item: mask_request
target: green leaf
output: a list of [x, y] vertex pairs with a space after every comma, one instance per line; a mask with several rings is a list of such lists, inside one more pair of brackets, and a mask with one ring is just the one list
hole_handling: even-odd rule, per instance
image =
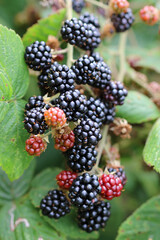
[[[58, 187], [56, 181], [56, 175], [60, 173], [61, 169], [56, 168], [54, 169], [46, 169], [39, 174], [33, 179], [32, 184], [32, 188], [29, 195], [33, 205], [36, 207], [39, 207], [41, 199], [45, 196], [50, 189], [53, 189]], [[86, 233], [79, 228], [77, 223], [75, 210], [71, 212], [64, 217], [58, 220], [58, 221], [53, 219], [49, 219], [46, 217], [44, 217], [45, 221], [47, 222], [59, 232], [63, 235], [65, 236], [69, 236], [70, 238], [75, 239], [80, 238], [78, 239], [98, 238], [98, 233], [94, 233], [90, 234]]]
[[119, 230], [118, 236], [117, 236], [116, 240], [159, 240], [160, 234], [160, 230], [159, 226], [160, 220], [160, 196], [158, 196], [151, 199], [144, 204], [137, 210], [123, 223], [122, 224]]
[[[24, 171], [29, 165], [32, 159], [32, 157], [28, 155], [26, 151], [25, 150], [25, 142], [28, 137], [28, 132], [24, 129], [23, 122], [24, 117], [23, 112], [24, 106], [26, 102], [23, 100], [17, 100], [19, 101], [14, 101], [9, 103], [3, 102], [1, 102], [1, 107], [2, 111], [0, 113], [0, 132], [4, 134], [0, 134], [0, 165], [2, 168], [7, 174], [10, 180], [12, 181], [18, 178], [22, 175]], [[3, 110], [6, 108], [8, 110]]]
[[145, 161], [149, 166], [153, 166], [156, 171], [160, 173], [160, 119], [158, 119], [154, 125], [149, 135], [143, 152], [143, 156]]
[[150, 99], [146, 96], [138, 92], [134, 91], [130, 91], [129, 90], [128, 95], [123, 106], [118, 106], [117, 109], [117, 117], [121, 117], [126, 119], [128, 122], [133, 123], [141, 123], [149, 121], [156, 119], [160, 116], [160, 112], [156, 106], [152, 101], [151, 99]]
[[60, 30], [60, 28], [64, 19], [65, 15], [65, 9], [63, 9], [57, 13], [54, 14], [49, 16], [49, 17], [39, 20], [37, 24], [35, 24], [27, 30], [23, 37], [23, 42], [25, 46], [27, 46], [31, 44], [35, 41], [38, 40], [38, 41], [42, 41], [42, 40], [46, 42], [48, 38], [49, 35], [57, 36]]
[[22, 42], [19, 36], [12, 30], [10, 30], [5, 27], [1, 25], [0, 26], [0, 79], [0, 101], [5, 101], [13, 99], [17, 99], [22, 98], [25, 94], [27, 90], [29, 82], [29, 75], [27, 66], [24, 60], [24, 47]]
[[[37, 239], [52, 240], [62, 240], [66, 239], [53, 229], [55, 228], [53, 228], [43, 220], [44, 219], [39, 216], [38, 210], [35, 209], [28, 200], [24, 202], [22, 201], [12, 205], [11, 203], [6, 204], [0, 211], [0, 222], [1, 228], [0, 235], [0, 239], [7, 240], [11, 239], [12, 240], [19, 240], [17, 239], [26, 240], [32, 239], [39, 240]], [[17, 220], [21, 220], [16, 227], [15, 224]], [[11, 226], [15, 228], [11, 232]]]
[[6, 204], [6, 202], [14, 200], [24, 195], [28, 190], [30, 186], [31, 181], [34, 173], [35, 167], [35, 161], [33, 161], [30, 165], [29, 167], [19, 179], [12, 182], [9, 180], [5, 172], [0, 169], [0, 180], [1, 178], [0, 185], [0, 205], [2, 205]]

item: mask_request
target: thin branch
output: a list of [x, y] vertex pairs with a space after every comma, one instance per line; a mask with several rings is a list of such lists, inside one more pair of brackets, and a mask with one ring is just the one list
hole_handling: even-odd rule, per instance
[[127, 31], [123, 33], [122, 32], [120, 36], [119, 49], [119, 54], [120, 70], [118, 76], [118, 81], [123, 82], [126, 71], [126, 63], [125, 54], [125, 50], [127, 39]]
[[55, 51], [54, 49], [51, 49], [51, 54], [54, 55], [63, 54], [68, 52], [68, 48], [63, 49]]
[[95, 0], [86, 0], [86, 2], [90, 3], [96, 6], [104, 9], [107, 10], [109, 9], [109, 6], [101, 2], [99, 2]]

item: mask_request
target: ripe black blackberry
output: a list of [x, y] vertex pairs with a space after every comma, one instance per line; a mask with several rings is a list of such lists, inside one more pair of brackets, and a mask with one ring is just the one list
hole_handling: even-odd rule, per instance
[[93, 52], [91, 55], [94, 59], [95, 62], [98, 63], [105, 60], [103, 60], [103, 59], [98, 52]]
[[100, 37], [100, 33], [98, 29], [92, 24], [87, 24], [76, 18], [72, 18], [71, 20], [66, 20], [64, 24], [61, 29], [62, 38], [66, 41], [70, 43], [71, 45], [75, 45], [79, 47], [84, 50], [92, 50], [95, 48], [97, 48], [101, 41]]
[[62, 191], [56, 189], [54, 190], [50, 190], [46, 196], [41, 200], [40, 205], [40, 209], [42, 210], [42, 214], [49, 217], [49, 218], [53, 218], [57, 219], [63, 216], [64, 216], [70, 212], [70, 204], [66, 197], [63, 193]]
[[111, 21], [112, 21], [114, 26], [116, 30], [116, 32], [123, 32], [128, 30], [132, 25], [134, 21], [134, 17], [131, 9], [129, 7], [126, 13], [122, 12], [123, 13], [117, 14], [113, 13], [111, 16]]
[[84, 146], [75, 144], [74, 146], [65, 153], [65, 155], [67, 158], [67, 163], [68, 165], [74, 172], [79, 173], [85, 171], [89, 171], [92, 169], [96, 162], [97, 151], [96, 151], [94, 146]]
[[81, 208], [81, 210], [87, 210], [92, 208], [94, 204], [94, 203], [98, 201], [96, 195], [101, 192], [101, 188], [98, 181], [98, 177], [95, 175], [91, 175], [88, 173], [84, 173], [76, 178], [75, 180], [74, 178], [72, 185], [69, 190], [69, 194], [68, 195], [71, 200], [71, 203], [79, 208]]
[[48, 84], [48, 74], [50, 71], [50, 67], [46, 67], [48, 68], [44, 68], [41, 72], [41, 73], [38, 77], [38, 85], [40, 89], [42, 95], [48, 94], [48, 96], [52, 96], [53, 94], [53, 92], [50, 88]]
[[122, 169], [124, 168], [118, 167], [114, 167], [116, 168], [111, 167], [109, 168], [108, 169], [109, 173], [113, 173], [114, 171], [114, 176], [117, 177], [119, 177], [121, 180], [123, 186], [126, 184], [127, 180], [126, 174], [124, 170]]
[[96, 99], [92, 97], [90, 97], [87, 101], [87, 107], [88, 111], [87, 111], [85, 116], [86, 116], [93, 121], [99, 124], [99, 126], [101, 126], [105, 119], [105, 107], [106, 109], [105, 105], [101, 99], [99, 98]]
[[42, 96], [33, 96], [29, 98], [28, 101], [28, 102], [25, 106], [25, 110], [29, 110], [33, 108], [40, 107], [40, 108], [44, 108], [46, 104], [45, 105], [44, 100]]
[[87, 24], [91, 24], [95, 26], [96, 28], [100, 28], [100, 25], [97, 18], [93, 15], [88, 13], [89, 12], [85, 12], [84, 14], [79, 17], [79, 19], [83, 22]]
[[104, 89], [107, 85], [108, 83], [111, 79], [111, 71], [109, 67], [103, 61], [95, 62], [95, 61], [94, 57], [85, 55], [84, 56], [80, 58], [76, 61], [72, 67], [72, 69], [76, 75], [76, 83], [79, 84], [87, 84], [97, 88]]
[[115, 105], [123, 105], [124, 103], [125, 98], [128, 94], [128, 91], [126, 90], [121, 82], [115, 82], [111, 81], [105, 89], [104, 92], [104, 99], [108, 102], [113, 103]]
[[33, 109], [27, 110], [25, 111], [24, 126], [26, 130], [30, 133], [32, 133], [36, 135], [39, 134], [43, 134], [48, 128], [47, 124], [45, 122], [44, 117], [44, 113], [46, 109], [45, 108], [37, 107], [35, 108], [31, 108]]
[[72, 0], [72, 7], [75, 12], [80, 13], [81, 13], [82, 9], [84, 8], [85, 4], [84, 0]]
[[34, 43], [27, 47], [26, 48], [24, 57], [25, 57], [26, 64], [32, 69], [38, 71], [42, 70], [42, 69], [51, 64], [52, 57], [51, 52], [51, 50], [49, 46], [48, 47], [44, 41], [38, 42], [40, 41], [35, 41]]
[[75, 89], [77, 90], [73, 90], [67, 91], [59, 96], [58, 98], [53, 101], [52, 100], [52, 104], [59, 108], [63, 110], [66, 115], [67, 120], [70, 121], [74, 121], [74, 122], [83, 117], [87, 110], [86, 103], [87, 105], [87, 101], [84, 95], [81, 94], [79, 90]]
[[115, 113], [116, 115], [115, 110], [115, 109], [114, 105], [110, 103], [104, 102], [105, 106], [105, 120], [102, 122], [105, 124], [109, 124], [113, 122], [114, 121]]
[[39, 82], [42, 82], [46, 85], [44, 86], [47, 91], [47, 88], [49, 93], [52, 92], [55, 94], [56, 93], [61, 93], [65, 92], [69, 90], [73, 90], [74, 88], [75, 73], [65, 65], [61, 65], [57, 62], [54, 62], [48, 70], [48, 68], [43, 70], [38, 79], [39, 79]]
[[88, 146], [97, 145], [99, 141], [102, 137], [102, 134], [101, 136], [100, 131], [99, 124], [95, 122], [90, 119], [84, 119], [82, 120], [81, 120], [80, 124], [74, 129], [75, 139], [76, 144], [84, 145]]
[[104, 228], [106, 224], [106, 223], [109, 219], [110, 215], [110, 207], [111, 207], [109, 202], [100, 201], [94, 204], [92, 209], [90, 210], [85, 211], [81, 211], [81, 209], [78, 210], [78, 221], [80, 228], [81, 228], [85, 231], [90, 233], [90, 232], [99, 230], [100, 228]]

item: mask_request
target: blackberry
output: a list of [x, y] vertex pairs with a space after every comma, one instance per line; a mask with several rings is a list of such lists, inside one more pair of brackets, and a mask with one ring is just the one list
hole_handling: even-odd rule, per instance
[[40, 209], [42, 210], [42, 214], [49, 217], [49, 218], [53, 218], [57, 219], [63, 216], [64, 216], [70, 212], [70, 206], [69, 202], [66, 197], [63, 193], [62, 191], [58, 190], [54, 189], [56, 190], [50, 190], [46, 196], [41, 200], [40, 205]]
[[89, 171], [92, 169], [96, 162], [97, 151], [96, 151], [94, 146], [84, 146], [75, 144], [72, 148], [65, 153], [65, 155], [67, 159], [67, 163], [70, 168], [75, 172], [79, 173], [85, 171]]
[[100, 28], [100, 25], [97, 18], [93, 15], [88, 13], [87, 11], [86, 13], [85, 13], [78, 18], [84, 23], [89, 24], [95, 25], [94, 26], [94, 27], [99, 28]]
[[72, 67], [72, 69], [76, 75], [76, 83], [79, 84], [87, 84], [97, 88], [104, 89], [107, 85], [108, 83], [111, 79], [111, 71], [109, 67], [103, 61], [95, 62], [95, 61], [94, 57], [85, 55], [84, 56], [80, 58], [76, 61]]
[[48, 73], [50, 72], [50, 68], [46, 68], [42, 70], [40, 75], [38, 77], [38, 85], [40, 89], [42, 95], [48, 94], [48, 96], [52, 96], [54, 94], [50, 87], [49, 88], [48, 81]]
[[118, 167], [114, 167], [116, 168], [111, 167], [109, 169], [108, 167], [108, 172], [111, 173], [115, 172], [114, 173], [114, 176], [117, 177], [119, 177], [121, 180], [123, 186], [126, 184], [127, 180], [127, 178], [124, 170], [122, 169], [124, 168]]
[[53, 104], [57, 105], [55, 106], [63, 110], [66, 115], [67, 120], [70, 121], [77, 121], [77, 120], [82, 118], [86, 112], [87, 111], [87, 107], [86, 106], [87, 102], [85, 96], [83, 95], [81, 95], [80, 91], [76, 89], [77, 90], [73, 90], [67, 91], [59, 96], [58, 98], [53, 101], [52, 100], [52, 105]]
[[116, 115], [115, 110], [115, 109], [114, 105], [110, 103], [104, 102], [105, 106], [105, 120], [102, 122], [105, 124], [109, 124], [113, 122], [114, 121], [115, 113]]
[[72, 7], [75, 12], [80, 13], [81, 13], [82, 9], [85, 7], [85, 3], [84, 0], [72, 0]]
[[46, 90], [48, 89], [49, 92], [57, 93], [61, 93], [65, 92], [69, 90], [73, 90], [74, 88], [75, 73], [65, 65], [61, 65], [57, 62], [54, 62], [49, 69], [44, 69], [38, 78], [40, 82], [42, 82]]
[[105, 89], [104, 92], [104, 99], [108, 102], [113, 103], [115, 105], [123, 105], [124, 103], [125, 98], [128, 94], [128, 91], [126, 90], [121, 82], [115, 82], [111, 81]]
[[92, 206], [93, 208], [94, 203], [98, 201], [97, 197], [97, 194], [101, 192], [101, 187], [99, 186], [98, 177], [95, 175], [91, 175], [88, 173], [84, 173], [76, 178], [75, 180], [74, 178], [72, 185], [69, 190], [69, 194], [68, 195], [71, 200], [71, 203], [79, 208], [81, 208], [81, 210], [86, 210], [91, 209]]
[[90, 232], [99, 230], [100, 228], [104, 228], [106, 224], [106, 223], [109, 219], [110, 215], [110, 207], [111, 207], [109, 202], [100, 201], [94, 204], [92, 209], [90, 210], [85, 211], [81, 211], [81, 209], [78, 210], [78, 221], [80, 228], [81, 228], [85, 231], [90, 233]]
[[104, 103], [103, 102], [100, 98], [95, 99], [92, 97], [90, 97], [87, 101], [87, 106], [88, 110], [86, 114], [86, 116], [92, 120], [93, 121], [99, 124], [100, 127], [104, 121], [106, 116], [105, 115], [106, 108]]
[[25, 57], [26, 64], [32, 69], [38, 71], [42, 70], [42, 69], [51, 64], [52, 59], [51, 50], [49, 46], [48, 47], [44, 41], [38, 42], [40, 41], [35, 41], [34, 43], [27, 47], [26, 48], [24, 57]]
[[84, 50], [92, 50], [95, 48], [97, 48], [101, 41], [100, 37], [100, 33], [98, 29], [92, 24], [87, 24], [76, 18], [72, 18], [71, 20], [66, 20], [64, 24], [61, 29], [62, 38], [66, 41], [70, 43], [71, 45], [75, 45]]
[[25, 110], [29, 110], [33, 108], [40, 107], [40, 108], [44, 108], [46, 104], [45, 104], [42, 96], [33, 96], [29, 98], [28, 101], [28, 102], [25, 106]]
[[91, 55], [94, 59], [95, 62], [98, 63], [102, 61], [104, 61], [102, 57], [101, 58], [98, 52], [93, 52]]
[[27, 110], [25, 111], [24, 126], [26, 130], [30, 133], [32, 133], [36, 135], [39, 134], [43, 134], [48, 128], [48, 127], [44, 119], [44, 115], [45, 109], [40, 107], [35, 107], [37, 108], [33, 108], [29, 110]]
[[111, 16], [111, 21], [112, 21], [114, 26], [116, 30], [116, 32], [122, 32], [126, 31], [130, 28], [134, 21], [134, 17], [131, 9], [129, 7], [126, 13], [122, 12], [123, 13], [117, 14], [113, 13]]
[[80, 124], [74, 129], [75, 139], [75, 141], [77, 144], [90, 146], [99, 144], [98, 143], [98, 142], [102, 137], [100, 133], [100, 131], [99, 124], [89, 119], [84, 119], [86, 120], [81, 120]]

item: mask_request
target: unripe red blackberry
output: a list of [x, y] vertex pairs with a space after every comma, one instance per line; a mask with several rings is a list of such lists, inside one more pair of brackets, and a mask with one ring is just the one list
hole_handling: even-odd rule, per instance
[[94, 61], [96, 60], [96, 55], [92, 57], [93, 56], [89, 56], [85, 55], [84, 56], [80, 58], [76, 61], [72, 67], [72, 69], [76, 75], [76, 83], [79, 84], [87, 84], [92, 86], [96, 88], [104, 89], [107, 85], [108, 83], [111, 79], [111, 71], [107, 64], [100, 60], [101, 59], [99, 56], [99, 60], [98, 62]]
[[95, 149], [95, 146], [86, 146], [74, 144], [73, 148], [69, 149], [65, 154], [65, 156], [67, 159], [67, 163], [70, 168], [75, 172], [79, 173], [85, 171], [91, 171], [96, 162], [97, 152]]
[[152, 6], [145, 6], [144, 8], [140, 10], [140, 16], [143, 21], [147, 24], [149, 25], [153, 25], [158, 22], [159, 18], [159, 11], [156, 7]]
[[47, 125], [51, 127], [58, 128], [64, 126], [64, 125], [66, 122], [66, 118], [65, 114], [63, 110], [56, 107], [55, 108], [51, 107], [50, 109], [45, 111], [44, 114], [45, 121]]
[[85, 4], [84, 0], [72, 0], [72, 7], [75, 12], [80, 13], [81, 13], [82, 9], [84, 8]]
[[65, 189], [69, 189], [71, 186], [73, 182], [73, 180], [77, 178], [77, 173], [69, 171], [62, 171], [56, 176], [57, 184], [58, 184], [60, 188]]
[[91, 209], [93, 207], [94, 203], [98, 201], [97, 198], [97, 194], [101, 192], [101, 187], [99, 186], [98, 177], [95, 175], [91, 175], [87, 173], [85, 173], [75, 178], [72, 184], [72, 185], [69, 190], [69, 194], [68, 195], [71, 200], [71, 203], [82, 210], [82, 211], [85, 210]]
[[122, 188], [123, 190], [123, 184], [122, 186], [121, 179], [119, 178], [114, 176], [114, 174], [103, 174], [103, 175], [99, 177], [99, 183], [101, 187], [102, 191], [101, 189], [101, 196], [105, 199], [111, 200], [111, 199], [115, 197], [119, 197], [121, 194]]
[[58, 149], [62, 151], [62, 152], [66, 152], [66, 151], [74, 146], [75, 138], [75, 136], [72, 130], [70, 133], [66, 133], [59, 135], [55, 136], [55, 146], [54, 144], [55, 149]]
[[70, 212], [70, 204], [66, 197], [63, 193], [62, 191], [56, 189], [54, 190], [50, 190], [46, 196], [42, 199], [40, 205], [40, 209], [42, 210], [42, 214], [49, 217], [49, 218], [53, 218], [57, 219], [64, 216]]
[[124, 32], [128, 30], [129, 30], [132, 25], [134, 21], [134, 17], [131, 9], [129, 7], [126, 13], [122, 12], [123, 13], [117, 14], [113, 13], [111, 16], [111, 21], [112, 21], [114, 26], [116, 30], [116, 32]]
[[79, 19], [75, 18], [70, 19], [72, 20], [66, 20], [64, 24], [61, 29], [62, 38], [67, 42], [71, 44], [71, 45], [75, 45], [84, 50], [92, 50], [95, 48], [97, 48], [101, 41], [100, 37], [100, 33], [98, 29], [92, 24], [89, 24], [85, 23]]
[[80, 93], [80, 91], [76, 89], [77, 90], [73, 90], [67, 91], [59, 96], [58, 98], [53, 101], [52, 100], [52, 104], [59, 108], [63, 110], [66, 115], [66, 117], [68, 121], [72, 121], [76, 122], [79, 119], [83, 118], [87, 110], [86, 103], [87, 105], [86, 97]]
[[38, 42], [40, 41], [35, 41], [34, 43], [27, 47], [26, 46], [25, 55], [25, 59], [26, 63], [29, 67], [30, 68], [34, 70], [39, 71], [43, 69], [49, 65], [51, 64], [52, 57], [51, 52], [51, 50], [49, 46], [46, 46], [46, 43], [44, 41]]
[[80, 208], [78, 211], [78, 221], [80, 228], [81, 228], [85, 231], [89, 233], [93, 231], [96, 231], [100, 229], [105, 227], [106, 223], [109, 219], [110, 215], [110, 207], [111, 207], [109, 202], [99, 201], [96, 203], [95, 203], [91, 209], [92, 210], [83, 211], [82, 212]]
[[34, 156], [32, 155], [36, 156], [40, 156], [41, 153], [45, 151], [47, 145], [45, 141], [40, 137], [35, 135], [31, 135], [29, 139], [27, 139], [25, 144], [26, 144], [25, 148], [29, 155]]
[[128, 94], [128, 92], [124, 86], [121, 82], [116, 82], [110, 81], [104, 91], [104, 100], [105, 98], [106, 102], [113, 103], [115, 105], [123, 105], [126, 97]]
[[123, 168], [119, 167], [110, 167], [107, 169], [109, 173], [114, 173], [114, 176], [120, 178], [121, 180], [122, 185], [124, 186], [126, 184], [127, 180], [126, 174]]
[[100, 25], [98, 21], [98, 20], [99, 19], [92, 14], [87, 13], [89, 12], [85, 12], [84, 14], [79, 17], [79, 18], [83, 23], [90, 24], [94, 25], [94, 27], [99, 28], [100, 28]]
[[93, 146], [97, 145], [99, 141], [100, 141], [102, 137], [100, 133], [100, 131], [99, 124], [98, 124], [90, 119], [84, 119], [86, 120], [81, 120], [80, 124], [74, 129], [75, 139], [76, 144], [87, 146]]
[[127, 0], [111, 0], [110, 2], [110, 6], [114, 12], [115, 13], [119, 14], [119, 13], [123, 12], [127, 12], [127, 8], [128, 9], [130, 4], [129, 3]]

